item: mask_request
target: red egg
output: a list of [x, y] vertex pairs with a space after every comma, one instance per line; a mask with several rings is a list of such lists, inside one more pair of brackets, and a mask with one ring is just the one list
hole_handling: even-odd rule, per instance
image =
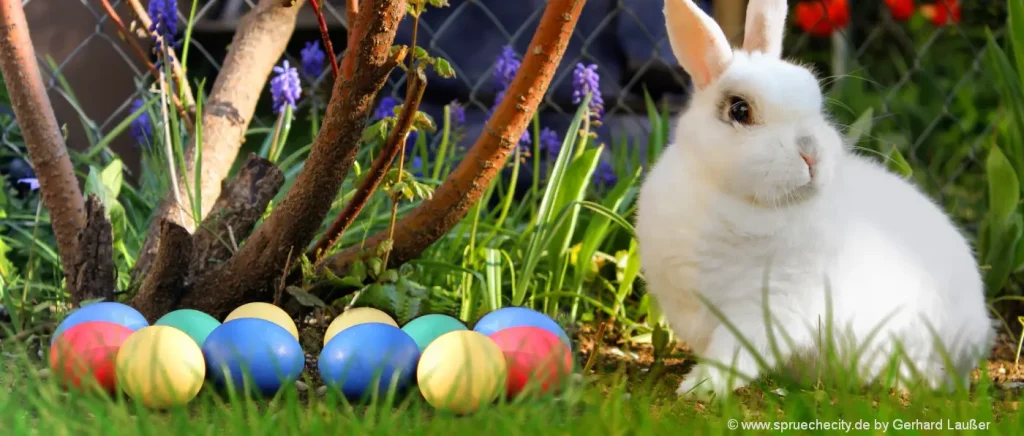
[[510, 398], [520, 394], [527, 386], [534, 393], [548, 392], [559, 387], [572, 370], [572, 358], [570, 350], [559, 337], [545, 329], [529, 326], [521, 326], [503, 329], [489, 335], [502, 351], [506, 359], [508, 371], [507, 384], [507, 394]]
[[103, 321], [93, 321], [76, 325], [67, 330], [55, 341], [50, 350], [49, 365], [54, 376], [66, 387], [99, 387], [109, 392], [115, 392], [115, 365], [117, 353], [123, 343], [135, 331], [122, 325]]

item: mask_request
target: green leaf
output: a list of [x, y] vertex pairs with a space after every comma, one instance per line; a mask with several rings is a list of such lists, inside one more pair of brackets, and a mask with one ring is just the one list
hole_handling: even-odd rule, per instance
[[899, 151], [897, 147], [894, 145], [887, 157], [886, 163], [888, 169], [904, 177], [904, 179], [908, 179], [912, 176], [913, 172], [912, 168]]
[[549, 229], [554, 235], [548, 247], [548, 253], [558, 256], [564, 256], [569, 247], [572, 235], [575, 230], [578, 221], [579, 209], [576, 204], [584, 199], [593, 174], [597, 167], [604, 147], [598, 147], [586, 151], [571, 163], [567, 169], [558, 194], [558, 198], [553, 205], [553, 210], [560, 214], [568, 211], [566, 218], [559, 224], [552, 222], [555, 226]]
[[300, 304], [307, 307], [327, 308], [326, 304], [321, 299], [310, 293], [296, 286], [287, 286], [286, 291]]
[[438, 75], [443, 78], [455, 78], [456, 74], [455, 70], [447, 60], [437, 56], [434, 60], [434, 68]]
[[110, 193], [113, 197], [119, 196], [123, 181], [123, 166], [122, 161], [118, 159], [114, 159], [102, 170], [101, 177], [103, 185], [109, 189]]
[[986, 161], [986, 170], [988, 179], [989, 203], [989, 213], [992, 218], [991, 223], [993, 236], [997, 236], [1005, 226], [1016, 209], [1019, 202], [1020, 192], [1019, 180], [1012, 166], [1009, 161], [997, 145], [993, 145]]
[[425, 60], [430, 58], [429, 53], [423, 48], [418, 46], [413, 48], [413, 56], [417, 59]]
[[984, 275], [985, 288], [988, 295], [996, 295], [1000, 293], [1009, 276], [1017, 249], [1024, 231], [1024, 216], [1014, 212], [1014, 217], [1006, 233], [999, 235], [993, 234], [990, 251], [985, 263], [990, 267]]
[[862, 137], [870, 136], [873, 124], [873, 107], [868, 107], [857, 119], [854, 123], [849, 126], [846, 136], [846, 142], [852, 146], [857, 145]]
[[[585, 272], [589, 269], [590, 261], [600, 245], [604, 241], [611, 223], [611, 218], [597, 213], [590, 221], [583, 234], [583, 238], [579, 252], [575, 277], [576, 287], [582, 286]], [[620, 208], [624, 203], [628, 204], [627, 193], [636, 192], [633, 188], [640, 178], [641, 171], [638, 167], [631, 177], [622, 178], [606, 195], [601, 204], [616, 213], [620, 213]]]
[[1012, 51], [1016, 60], [1016, 65], [1020, 83], [1024, 84], [1024, 2], [1016, 0], [1007, 1], [1009, 5], [1008, 24], [1008, 39], [1010, 40]]

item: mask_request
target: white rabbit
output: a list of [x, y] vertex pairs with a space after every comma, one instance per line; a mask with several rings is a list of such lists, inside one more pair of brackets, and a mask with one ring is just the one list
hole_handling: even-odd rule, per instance
[[[780, 59], [787, 7], [785, 0], [750, 0], [743, 49], [732, 50], [720, 27], [690, 0], [665, 0], [664, 15], [673, 53], [691, 77], [695, 93], [675, 125], [674, 140], [647, 174], [639, 196], [636, 223], [641, 259], [649, 293], [659, 302], [674, 333], [702, 359], [681, 384], [678, 393], [706, 398], [711, 392], [722, 398], [760, 375], [764, 367], [705, 304], [712, 303], [772, 369], [806, 356], [818, 356], [825, 331], [831, 331], [842, 358], [850, 358], [855, 346], [865, 346], [858, 370], [866, 383], [884, 375], [898, 344], [902, 346], [905, 360], [899, 371], [905, 378], [917, 373], [930, 388], [951, 387], [955, 377], [966, 382], [972, 369], [990, 350], [995, 332], [984, 301], [983, 284], [971, 246], [943, 211], [916, 187], [872, 161], [853, 154], [823, 111], [823, 96], [816, 78], [809, 69]], [[773, 321], [770, 334], [764, 318], [764, 294]], [[831, 299], [831, 330], [826, 329], [826, 293]], [[950, 358], [954, 368], [945, 368], [943, 353]], [[732, 371], [706, 362], [719, 362]]]

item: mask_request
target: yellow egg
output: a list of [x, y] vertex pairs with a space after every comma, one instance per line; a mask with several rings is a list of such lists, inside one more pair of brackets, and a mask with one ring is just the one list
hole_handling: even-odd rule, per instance
[[471, 413], [492, 402], [505, 390], [507, 371], [506, 360], [500, 348], [487, 336], [471, 330], [460, 330], [447, 333], [439, 337], [429, 344], [421, 355], [417, 370], [417, 379], [421, 393], [428, 403], [437, 409], [462, 414]]
[[150, 408], [163, 409], [186, 404], [197, 395], [203, 384], [206, 373], [206, 365], [201, 349], [192, 338], [185, 333], [173, 327], [162, 325], [156, 325], [143, 328], [133, 333], [124, 343], [118, 352], [116, 360], [116, 374], [119, 387], [130, 397]]
[[266, 320], [274, 323], [282, 327], [298, 340], [299, 336], [298, 330], [296, 325], [290, 316], [281, 308], [272, 304], [261, 302], [255, 302], [240, 306], [231, 312], [224, 320], [225, 323], [231, 320], [241, 318], [257, 318]]
[[331, 339], [340, 332], [354, 325], [366, 323], [382, 323], [397, 327], [397, 323], [393, 318], [383, 311], [373, 308], [367, 307], [351, 308], [344, 312], [331, 322], [324, 336], [324, 346]]

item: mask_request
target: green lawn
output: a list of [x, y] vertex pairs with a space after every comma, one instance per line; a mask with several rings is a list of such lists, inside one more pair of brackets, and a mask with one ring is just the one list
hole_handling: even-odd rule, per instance
[[825, 384], [809, 383], [780, 386], [769, 381], [758, 381], [722, 404], [707, 404], [676, 398], [674, 391], [689, 364], [674, 358], [651, 366], [640, 351], [640, 359], [624, 358], [607, 346], [587, 376], [576, 376], [559, 397], [522, 398], [494, 405], [469, 416], [457, 416], [433, 411], [413, 388], [408, 394], [352, 405], [333, 393], [315, 394], [316, 381], [310, 379], [307, 391], [289, 387], [274, 398], [254, 399], [225, 394], [206, 387], [188, 407], [165, 411], [149, 411], [125, 398], [66, 393], [49, 378], [37, 375], [44, 364], [6, 353], [0, 395], [0, 434], [52, 435], [169, 434], [181, 435], [378, 434], [713, 434], [731, 433], [732, 426], [766, 426], [759, 433], [800, 432], [882, 433], [895, 430], [911, 430], [910, 434], [935, 433], [926, 426], [942, 425], [944, 433], [958, 425], [969, 430], [1017, 434], [1024, 424], [1024, 416], [1018, 410], [1020, 392], [994, 384], [987, 376], [980, 377], [970, 393], [939, 394], [913, 391], [908, 398], [878, 388], [844, 389], [842, 377]]

